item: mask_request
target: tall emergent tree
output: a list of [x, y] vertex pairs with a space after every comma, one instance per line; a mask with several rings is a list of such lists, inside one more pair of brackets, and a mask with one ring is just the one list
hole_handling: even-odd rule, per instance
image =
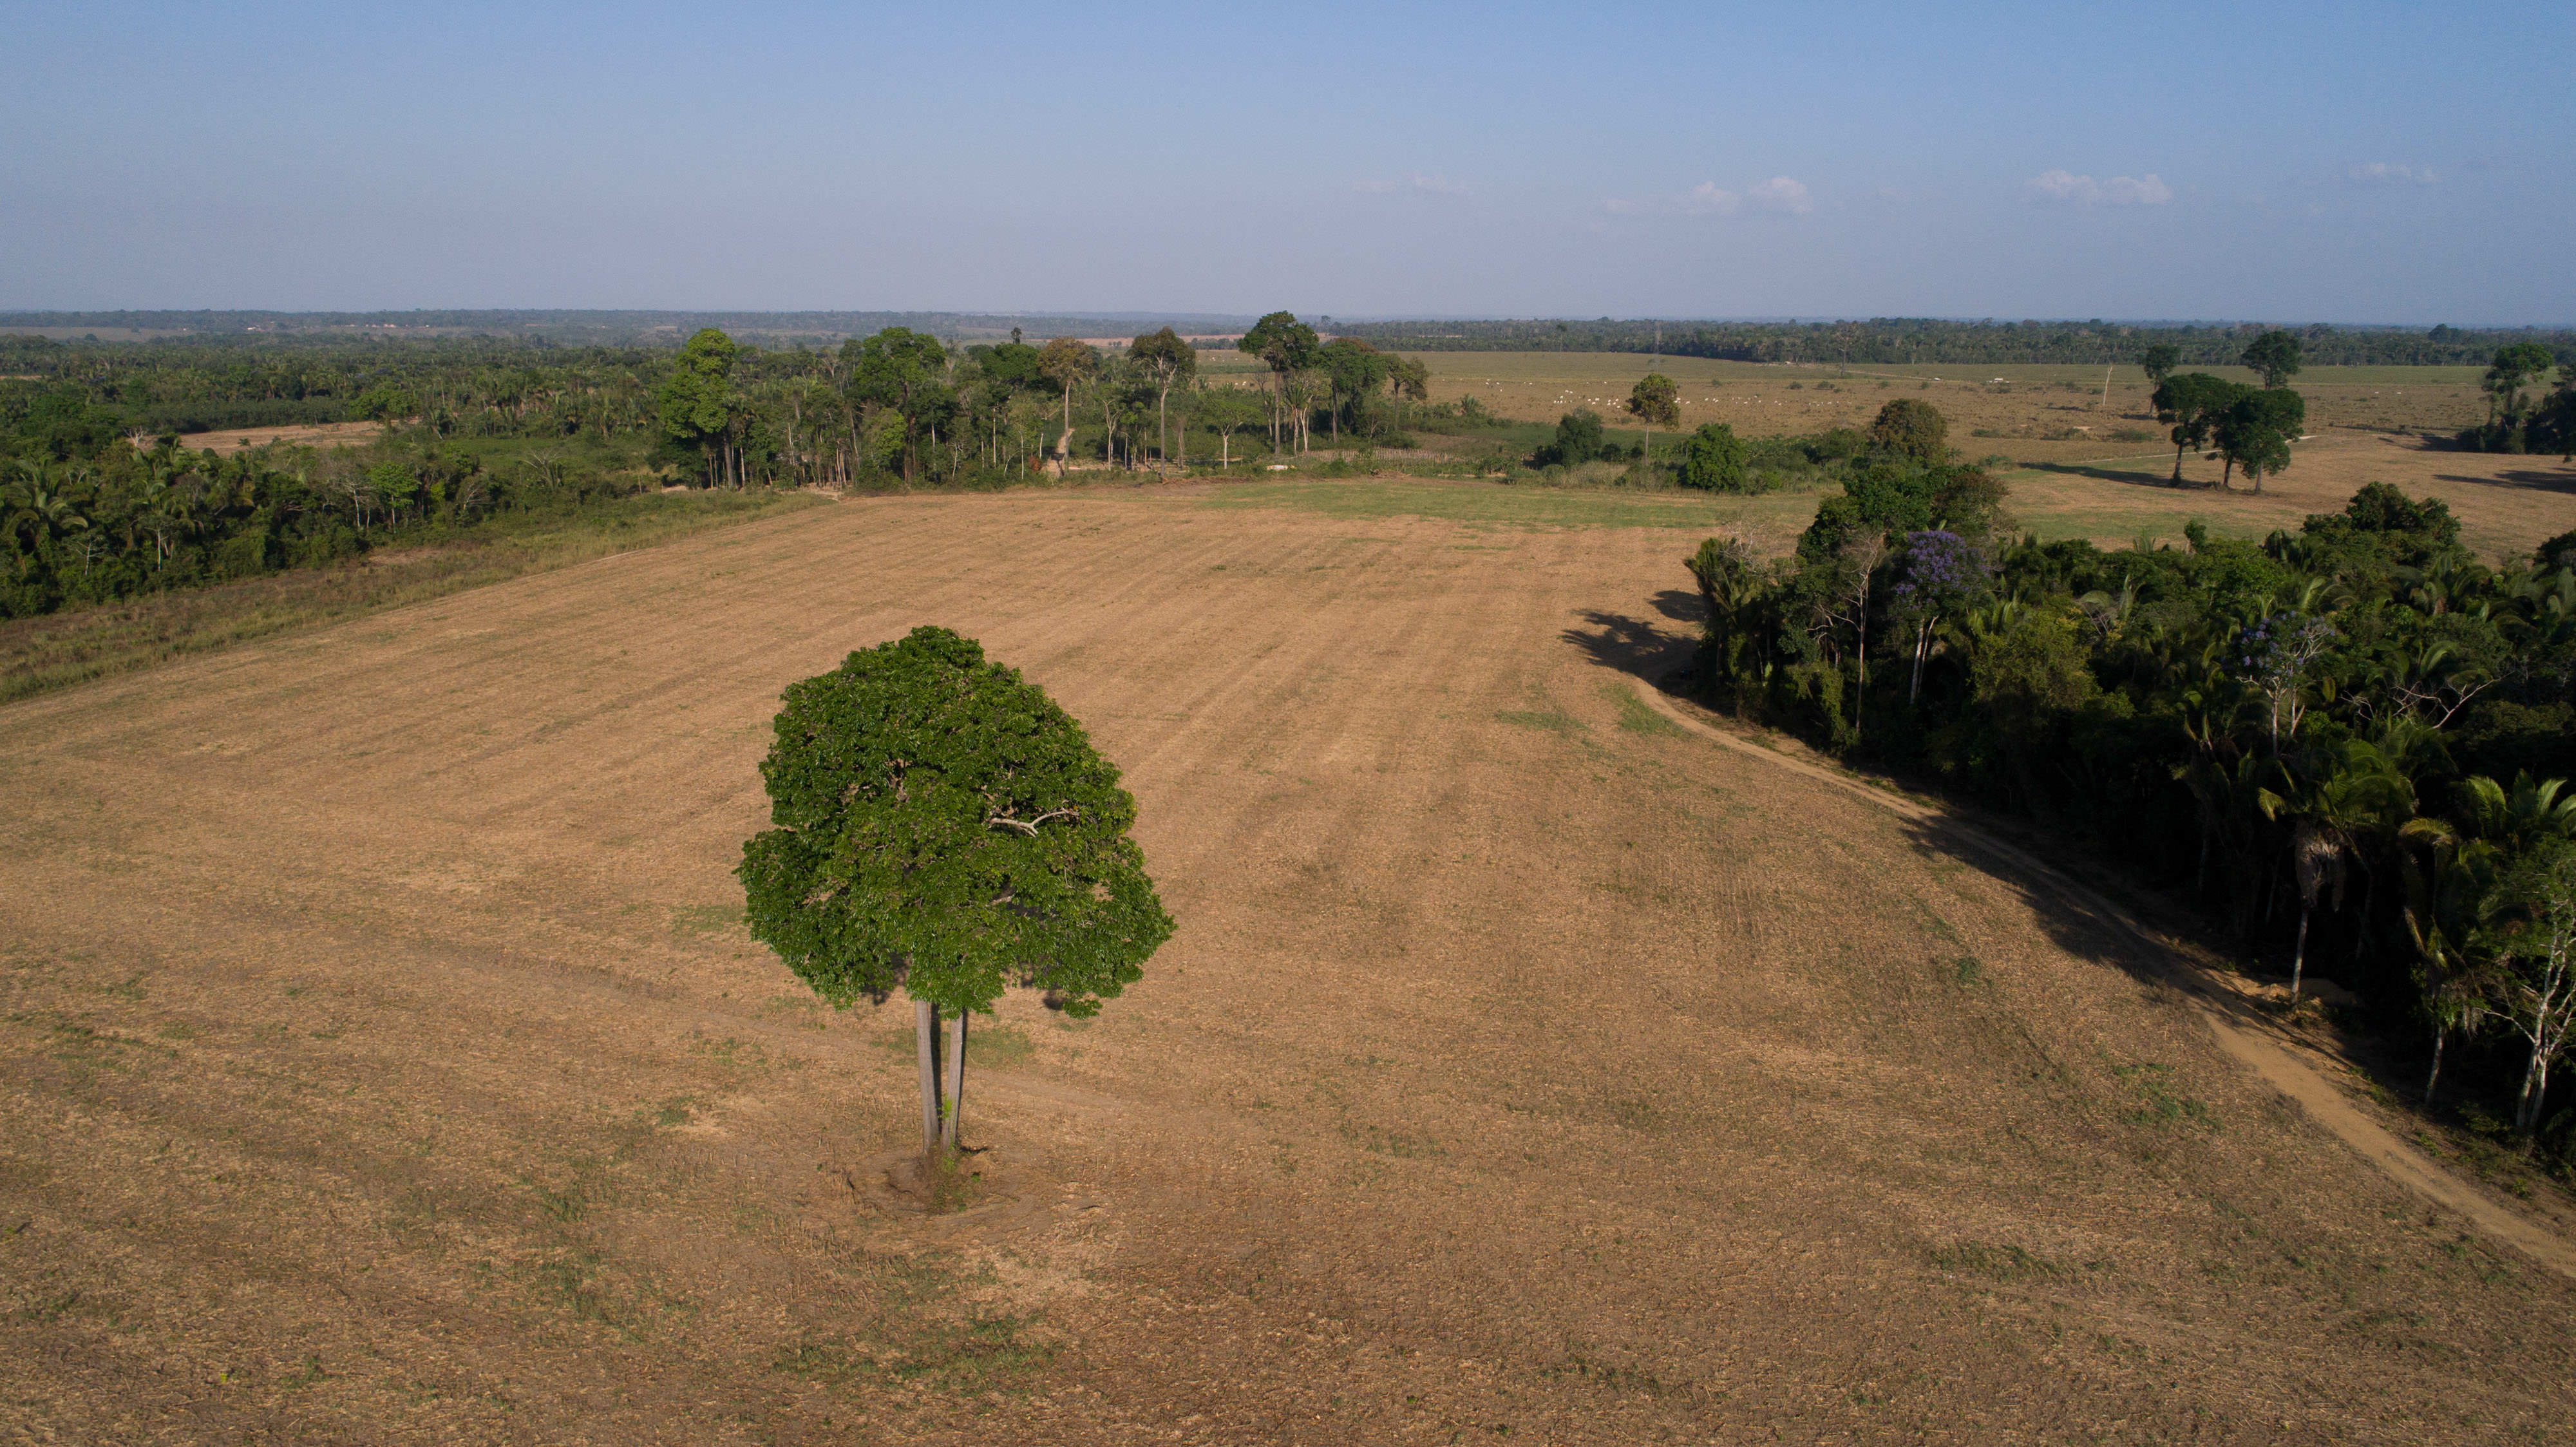
[[2275, 329], [2260, 334], [2245, 349], [2240, 358], [2241, 364], [2261, 374], [2265, 388], [2279, 388], [2301, 370], [2301, 345], [2297, 336], [2285, 330]]
[[1154, 334], [1137, 336], [1131, 343], [1128, 357], [1154, 385], [1157, 395], [1158, 450], [1165, 459], [1172, 456], [1168, 424], [1168, 396], [1175, 385], [1186, 386], [1196, 373], [1198, 361], [1196, 349], [1167, 325]]
[[1651, 434], [1655, 426], [1677, 427], [1680, 419], [1677, 388], [1672, 379], [1660, 373], [1650, 372], [1637, 383], [1623, 405], [1628, 412], [1640, 421], [1646, 432], [1644, 455], [1651, 460]]
[[[1037, 987], [1070, 1017], [1088, 1017], [1142, 975], [1141, 965], [1173, 931], [1129, 833], [1136, 804], [1076, 721], [1014, 670], [987, 661], [979, 644], [942, 627], [918, 627], [908, 637], [850, 654], [838, 669], [789, 686], [763, 770], [775, 827], [746, 841], [740, 866], [750, 930], [823, 998], [840, 1008], [902, 989], [914, 1000], [925, 1153], [957, 1146], [968, 1013], [989, 1013], [1006, 987]], [[940, 1015], [949, 1018], [945, 1102], [936, 1070]]]
[[2146, 348], [2141, 357], [2141, 365], [2151, 386], [2159, 386], [2178, 369], [2182, 360], [2181, 348], [2171, 343], [2156, 343]]
[[2536, 342], [2522, 342], [2498, 349], [2481, 383], [2490, 405], [2489, 422], [2495, 422], [2499, 406], [2508, 421], [2519, 417], [2523, 409], [2522, 387], [2535, 379], [2545, 376], [2557, 362], [2549, 347]]
[[1073, 428], [1070, 415], [1072, 394], [1076, 387], [1098, 371], [1098, 356], [1089, 345], [1077, 338], [1060, 337], [1050, 341], [1040, 354], [1039, 368], [1041, 375], [1060, 388], [1063, 395], [1063, 430], [1057, 449], [1061, 474], [1063, 462], [1069, 459]]
[[849, 368], [848, 392], [854, 402], [888, 409], [901, 418], [906, 481], [912, 478], [922, 432], [935, 416], [944, 416], [953, 404], [944, 385], [950, 357], [936, 336], [891, 326], [867, 338], [844, 343], [841, 356]]
[[1309, 367], [1321, 345], [1317, 333], [1288, 311], [1278, 311], [1262, 317], [1238, 342], [1238, 349], [1263, 361], [1272, 370], [1274, 383], [1274, 405], [1272, 423], [1273, 452], [1280, 450], [1279, 415], [1287, 405], [1289, 375]]
[[729, 472], [727, 460], [718, 456], [729, 440], [732, 416], [730, 375], [740, 348], [721, 329], [702, 328], [683, 347], [675, 367], [658, 388], [655, 399], [656, 417], [664, 434], [676, 443], [699, 448], [711, 482]]

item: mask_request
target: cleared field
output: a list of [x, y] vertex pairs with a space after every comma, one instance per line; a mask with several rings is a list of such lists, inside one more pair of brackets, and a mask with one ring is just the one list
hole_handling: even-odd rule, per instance
[[[1500, 416], [1550, 423], [1574, 406], [1590, 406], [1615, 422], [1631, 386], [1651, 368], [1679, 383], [1684, 428], [1718, 420], [1754, 436], [1818, 432], [1835, 426], [1864, 427], [1885, 402], [1903, 394], [1931, 401], [1952, 421], [1951, 443], [1973, 458], [1994, 451], [2019, 462], [2051, 462], [2100, 455], [2120, 431], [2149, 433], [2148, 448], [2166, 436], [2152, 416], [2151, 388], [2137, 367], [2112, 368], [2106, 404], [2103, 367], [1969, 366], [1876, 367], [1734, 363], [1617, 353], [1423, 353], [1435, 402], [1472, 394]], [[2311, 429], [2456, 431], [2486, 416], [2475, 368], [2311, 368], [2293, 383], [2307, 397]], [[2241, 382], [2254, 379], [2240, 368], [2205, 369]]]
[[183, 445], [193, 450], [209, 450], [225, 455], [275, 442], [297, 445], [325, 447], [361, 444], [383, 433], [383, 424], [363, 421], [259, 428], [234, 429], [187, 434], [180, 439]]
[[[1200, 1442], [1827, 1440], [2342, 1442], [2550, 1441], [2568, 1419], [2576, 1288], [2403, 1191], [2233, 1062], [2126, 935], [1913, 820], [1679, 729], [1632, 688], [1687, 655], [1686, 526], [1591, 526], [1568, 514], [1449, 518], [1335, 503], [1243, 489], [851, 500], [0, 708], [0, 1424], [33, 1441]], [[925, 620], [974, 633], [1085, 719], [1141, 800], [1141, 840], [1181, 929], [1138, 988], [1078, 1031], [1022, 998], [983, 1030], [966, 1103], [985, 1204], [935, 1221], [898, 1211], [875, 1174], [910, 1128], [901, 1008], [830, 1016], [740, 931], [730, 865], [766, 814], [755, 771], [780, 687]]]
[[[1999, 457], [2015, 492], [2011, 511], [2023, 526], [2048, 538], [2082, 536], [2107, 545], [2124, 545], [2143, 532], [2179, 543], [2184, 524], [2196, 516], [2218, 532], [2258, 538], [2314, 512], [2338, 510], [2365, 481], [2384, 481], [2450, 502], [2471, 545], [2490, 555], [2518, 552], [2576, 525], [2576, 471], [2556, 458], [2473, 454], [2429, 446], [2418, 433], [2448, 434], [2486, 415], [2474, 368], [2314, 368], [2294, 383], [2308, 400], [2312, 433], [2288, 473], [2266, 482], [2264, 495], [2211, 490], [2222, 468], [2195, 455], [2184, 460], [2185, 489], [2170, 488], [2173, 449], [2148, 409], [2149, 389], [2137, 368], [2117, 368], [2104, 410], [2101, 368], [2017, 366], [1850, 369], [1742, 364], [1619, 353], [1415, 353], [1431, 367], [1435, 401], [1472, 394], [1500, 416], [1550, 422], [1575, 406], [1591, 406], [1616, 425], [1627, 390], [1653, 365], [1681, 383], [1684, 429], [1722, 420], [1746, 436], [1810, 434], [1834, 427], [1864, 428], [1888, 400], [1904, 395], [1933, 402], [1951, 422], [1951, 446], [1968, 459]], [[2240, 369], [2213, 369], [2240, 382], [2254, 379]]]

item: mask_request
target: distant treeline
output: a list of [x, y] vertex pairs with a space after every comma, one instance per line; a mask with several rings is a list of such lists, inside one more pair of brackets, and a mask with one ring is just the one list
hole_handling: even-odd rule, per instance
[[717, 327], [738, 338], [774, 345], [835, 342], [896, 326], [953, 340], [999, 338], [1016, 328], [1043, 335], [1119, 336], [1170, 326], [1185, 334], [1241, 332], [1251, 318], [1194, 314], [985, 314], [956, 312], [543, 310], [431, 309], [359, 312], [285, 312], [260, 310], [0, 312], [0, 328], [42, 328], [52, 331], [167, 333], [194, 341], [227, 338], [249, 343], [324, 338], [341, 344], [373, 333], [388, 339], [483, 336], [576, 345], [656, 344], [672, 350], [702, 328]]
[[[1859, 321], [1801, 323], [1506, 320], [1502, 321], [1342, 323], [1333, 331], [1393, 351], [1532, 351], [1623, 352], [1761, 363], [1791, 362], [1853, 365], [1952, 364], [2136, 364], [2158, 343], [2177, 347], [2184, 366], [2233, 365], [2251, 338], [2272, 328], [2259, 324], [2131, 324], [2097, 321], [1970, 322], [1896, 318]], [[2563, 361], [2576, 361], [2576, 330], [2435, 328], [2429, 329], [2295, 327], [2307, 365], [2486, 365], [2504, 346], [2537, 341]]]

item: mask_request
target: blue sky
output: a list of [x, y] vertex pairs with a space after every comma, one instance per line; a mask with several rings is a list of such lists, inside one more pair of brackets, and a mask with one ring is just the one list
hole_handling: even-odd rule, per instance
[[2288, 5], [1013, 6], [191, 6], [0, 2], [12, 63], [0, 113], [0, 307], [442, 307], [446, 306], [1264, 311], [1335, 315], [2185, 317], [2455, 324], [2575, 322], [2576, 7]]

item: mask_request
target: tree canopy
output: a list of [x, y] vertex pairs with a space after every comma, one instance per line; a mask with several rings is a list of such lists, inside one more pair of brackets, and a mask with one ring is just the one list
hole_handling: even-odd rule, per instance
[[775, 826], [745, 842], [740, 868], [751, 930], [824, 998], [840, 1006], [900, 989], [946, 1013], [989, 1013], [1006, 987], [1040, 987], [1070, 1016], [1087, 1017], [1141, 976], [1141, 964], [1173, 931], [1131, 838], [1136, 804], [1076, 721], [1014, 670], [987, 661], [979, 644], [941, 627], [918, 627], [905, 638], [853, 653], [836, 670], [789, 686], [762, 769]]
[[2302, 347], [2299, 338], [2289, 331], [2274, 329], [2261, 334], [2246, 346], [2239, 359], [2241, 364], [2261, 375], [2265, 388], [2279, 388], [2301, 370]]
[[1707, 423], [1698, 428], [1686, 441], [1679, 480], [1684, 486], [1728, 493], [1745, 492], [1747, 485], [1746, 446], [1726, 423]]
[[1884, 404], [1868, 432], [1872, 446], [1883, 452], [1927, 465], [1947, 460], [1947, 420], [1930, 402], [1902, 397]]

